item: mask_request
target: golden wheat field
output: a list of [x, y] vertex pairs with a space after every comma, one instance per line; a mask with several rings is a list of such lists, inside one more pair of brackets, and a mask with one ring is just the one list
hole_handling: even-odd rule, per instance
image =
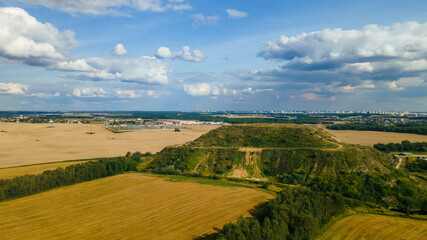
[[403, 239], [408, 240], [422, 240], [427, 239], [427, 221], [409, 219], [397, 217], [378, 215], [373, 215], [370, 214], [366, 215], [354, 215], [341, 219], [335, 223], [320, 237], [316, 240], [361, 240]]
[[423, 135], [404, 133], [385, 132], [373, 131], [365, 131], [343, 130], [326, 130], [340, 140], [346, 143], [353, 144], [358, 144], [366, 146], [373, 146], [374, 144], [381, 143], [387, 144], [388, 143], [399, 143], [405, 140], [408, 140], [412, 142], [427, 142], [427, 136]]
[[218, 186], [188, 182], [172, 182], [156, 176], [149, 176], [136, 173], [130, 173], [96, 180], [53, 190], [27, 197], [0, 203], [0, 239], [191, 239], [206, 233], [214, 232], [214, 227], [220, 227], [227, 222], [235, 220], [241, 215], [248, 215], [248, 211], [256, 205], [273, 197], [268, 193], [251, 188]]
[[42, 173], [47, 170], [52, 170], [56, 169], [60, 167], [64, 168], [68, 166], [85, 162], [87, 161], [68, 161], [66, 162], [60, 162], [41, 164], [15, 167], [5, 168], [0, 169], [0, 179], [8, 179], [29, 174], [37, 174]]
[[[131, 132], [117, 133], [113, 133], [105, 129], [102, 124], [66, 124], [54, 124], [50, 127], [46, 124], [14, 123], [8, 123], [0, 122], [0, 161], [0, 168], [41, 163], [80, 159], [85, 159], [125, 155], [128, 151], [133, 152], [137, 151], [154, 153], [159, 151], [169, 145], [181, 144], [196, 139], [201, 135], [217, 127], [218, 126], [195, 126], [190, 129], [179, 132], [173, 132], [173, 130], [144, 130]], [[96, 134], [86, 134], [92, 130]]]

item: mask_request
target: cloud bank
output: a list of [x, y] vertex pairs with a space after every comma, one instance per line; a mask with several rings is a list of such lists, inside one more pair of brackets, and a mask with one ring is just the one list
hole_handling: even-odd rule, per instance
[[331, 94], [336, 93], [345, 94], [372, 91], [400, 91], [412, 89], [411, 97], [421, 96], [418, 88], [426, 87], [427, 67], [427, 23], [407, 22], [405, 23], [397, 23], [391, 26], [368, 25], [359, 30], [328, 29], [291, 36], [284, 35], [266, 42], [257, 56], [280, 64], [277, 68], [253, 70], [239, 75], [244, 79], [267, 83], [276, 84], [278, 89], [290, 89], [304, 91], [314, 91], [320, 93], [315, 95], [320, 97], [315, 97], [314, 93], [302, 95], [306, 100], [331, 99]]
[[75, 0], [71, 1], [55, 0], [17, 0], [20, 2], [36, 5], [41, 5], [48, 8], [57, 9], [64, 12], [75, 15], [75, 14], [96, 15], [129, 15], [128, 10], [140, 11], [161, 12], [169, 10], [177, 11], [182, 10], [188, 10], [192, 8], [191, 6], [183, 1], [170, 0], [165, 3], [161, 0], [111, 0], [107, 1], [91, 0]]
[[24, 84], [14, 83], [0, 83], [0, 94], [4, 94], [19, 95], [23, 95], [27, 94], [28, 88], [29, 88], [28, 85]]
[[28, 14], [25, 10], [18, 8], [7, 7], [5, 8], [0, 8], [0, 56], [8, 59], [25, 61], [30, 65], [40, 65], [49, 60], [53, 60], [64, 59], [64, 54], [66, 49], [72, 47], [77, 46], [78, 42], [74, 39], [74, 32], [70, 31], [71, 30], [60, 31], [49, 23], [43, 23], [39, 22], [33, 17]]
[[[109, 58], [81, 58], [68, 56], [66, 50], [71, 47], [77, 46], [78, 44], [74, 37], [74, 32], [68, 30], [64, 31], [60, 31], [52, 25], [48, 23], [41, 23], [31, 16], [24, 10], [18, 8], [0, 8], [0, 51], [0, 56], [9, 61], [15, 63], [21, 63], [32, 66], [41, 66], [47, 69], [68, 72], [65, 77], [82, 80], [90, 80], [94, 81], [111, 80], [149, 84], [168, 84], [167, 70], [166, 66], [154, 57], [143, 56], [138, 58], [119, 59]], [[199, 60], [201, 52], [195, 51], [191, 53], [183, 51], [182, 58], [189, 59], [195, 61]], [[118, 44], [112, 49], [112, 53], [116, 55], [123, 55], [127, 52], [122, 44]]]
[[[143, 56], [139, 58], [116, 59], [112, 58], [95, 58], [79, 59], [75, 61], [63, 62], [58, 62], [57, 66], [53, 66], [50, 68], [65, 71], [70, 71], [71, 73], [66, 74], [65, 77], [81, 80], [102, 81], [107, 80], [115, 80], [125, 82], [131, 82], [149, 84], [161, 84], [163, 85], [168, 83], [167, 70], [166, 66], [154, 57]], [[75, 63], [80, 61], [80, 64]]]
[[367, 25], [361, 30], [326, 29], [316, 32], [305, 33], [290, 37], [283, 35], [276, 39], [271, 40], [265, 43], [258, 55], [268, 60], [275, 60], [281, 62], [286, 62], [284, 68], [309, 71], [318, 70], [329, 70], [336, 69], [348, 73], [360, 73], [372, 75], [386, 71], [390, 69], [395, 69], [400, 72], [404, 72], [423, 71], [427, 69], [427, 23], [421, 24], [414, 22], [409, 22], [390, 26]]

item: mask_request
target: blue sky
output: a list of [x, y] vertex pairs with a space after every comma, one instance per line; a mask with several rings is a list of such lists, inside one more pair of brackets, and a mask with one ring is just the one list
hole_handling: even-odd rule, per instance
[[79, 0], [71, 1], [49, 0], [0, 1], [0, 110], [87, 110], [92, 111], [115, 110], [350, 110], [427, 111], [427, 2], [419, 0], [319, 1], [290, 1], [161, 0], [115, 0], [107, 1]]

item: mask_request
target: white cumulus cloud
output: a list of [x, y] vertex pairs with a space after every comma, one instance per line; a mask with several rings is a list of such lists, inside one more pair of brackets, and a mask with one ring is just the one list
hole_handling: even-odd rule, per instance
[[248, 16], [248, 14], [246, 12], [240, 11], [233, 9], [226, 9], [226, 11], [228, 15], [229, 18], [244, 18]]
[[195, 85], [188, 84], [184, 85], [184, 91], [188, 94], [192, 96], [207, 96], [211, 94], [212, 88], [209, 84], [205, 83], [201, 83], [199, 84], [193, 84]]
[[30, 65], [39, 65], [46, 61], [53, 60], [63, 59], [65, 50], [70, 47], [76, 46], [77, 42], [74, 38], [74, 32], [70, 31], [71, 30], [60, 31], [49, 23], [43, 23], [38, 21], [24, 10], [20, 8], [6, 7], [0, 9], [0, 56], [4, 57], [10, 60], [18, 60], [25, 61]]
[[124, 46], [123, 44], [119, 43], [115, 46], [115, 47], [111, 49], [111, 54], [115, 56], [122, 56], [126, 54], [127, 52], [127, 51]]
[[58, 61], [47, 67], [48, 69], [52, 69], [64, 71], [96, 71], [96, 69], [87, 63], [86, 59], [76, 59], [78, 60], [62, 61]]
[[101, 81], [102, 80], [116, 80], [124, 82], [132, 82], [150, 84], [168, 84], [167, 70], [166, 66], [154, 57], [143, 56], [139, 58], [120, 59], [108, 58], [89, 58], [84, 60], [91, 68], [88, 70], [77, 71], [66, 75], [66, 77], [83, 80]]
[[73, 95], [77, 97], [106, 97], [107, 93], [108, 94], [104, 89], [100, 88], [75, 88], [73, 91]]
[[[332, 92], [339, 95], [360, 94], [372, 97], [372, 99], [378, 98], [377, 94], [384, 94], [388, 91], [391, 96], [407, 94], [415, 97], [420, 96], [426, 89], [425, 81], [427, 69], [427, 23], [407, 22], [403, 23], [397, 23], [390, 26], [368, 25], [360, 29], [325, 29], [318, 31], [302, 33], [291, 36], [284, 35], [266, 42], [264, 44], [258, 55], [262, 58], [279, 62], [277, 68], [253, 70], [242, 74], [237, 74], [241, 79], [262, 82], [271, 86], [276, 86], [275, 90], [292, 93], [308, 100], [330, 100]], [[388, 97], [384, 95], [384, 100]]]
[[304, 33], [290, 37], [283, 35], [276, 39], [266, 42], [258, 55], [267, 59], [273, 59], [303, 65], [313, 65], [318, 64], [317, 68], [321, 68], [325, 69], [341, 67], [347, 64], [347, 67], [357, 71], [371, 72], [375, 71], [375, 63], [379, 62], [381, 63], [398, 60], [402, 61], [423, 60], [427, 53], [427, 23], [421, 24], [414, 22], [397, 23], [392, 26], [367, 25], [361, 30], [326, 29], [316, 32]]
[[186, 61], [197, 62], [203, 61], [206, 57], [205, 56], [200, 50], [196, 50], [190, 51], [190, 47], [186, 46], [184, 46], [180, 51], [176, 52], [170, 50], [169, 48], [165, 47], [161, 47], [157, 50], [156, 57], [161, 58], [165, 58], [178, 59]]
[[142, 91], [134, 90], [117, 90], [116, 93], [119, 98], [138, 98], [142, 97]]
[[29, 86], [25, 84], [15, 83], [0, 83], [0, 94], [5, 94], [20, 95], [24, 95], [27, 93]]

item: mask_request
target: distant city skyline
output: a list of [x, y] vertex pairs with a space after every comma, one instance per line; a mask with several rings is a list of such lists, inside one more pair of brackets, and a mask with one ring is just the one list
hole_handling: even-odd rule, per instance
[[402, 112], [427, 112], [427, 2], [420, 0], [323, 1], [309, 0], [294, 1], [158, 0], [115, 0], [102, 2], [91, 0], [62, 1], [58, 0], [0, 0], [0, 111], [234, 111], [338, 111], [367, 111]]

